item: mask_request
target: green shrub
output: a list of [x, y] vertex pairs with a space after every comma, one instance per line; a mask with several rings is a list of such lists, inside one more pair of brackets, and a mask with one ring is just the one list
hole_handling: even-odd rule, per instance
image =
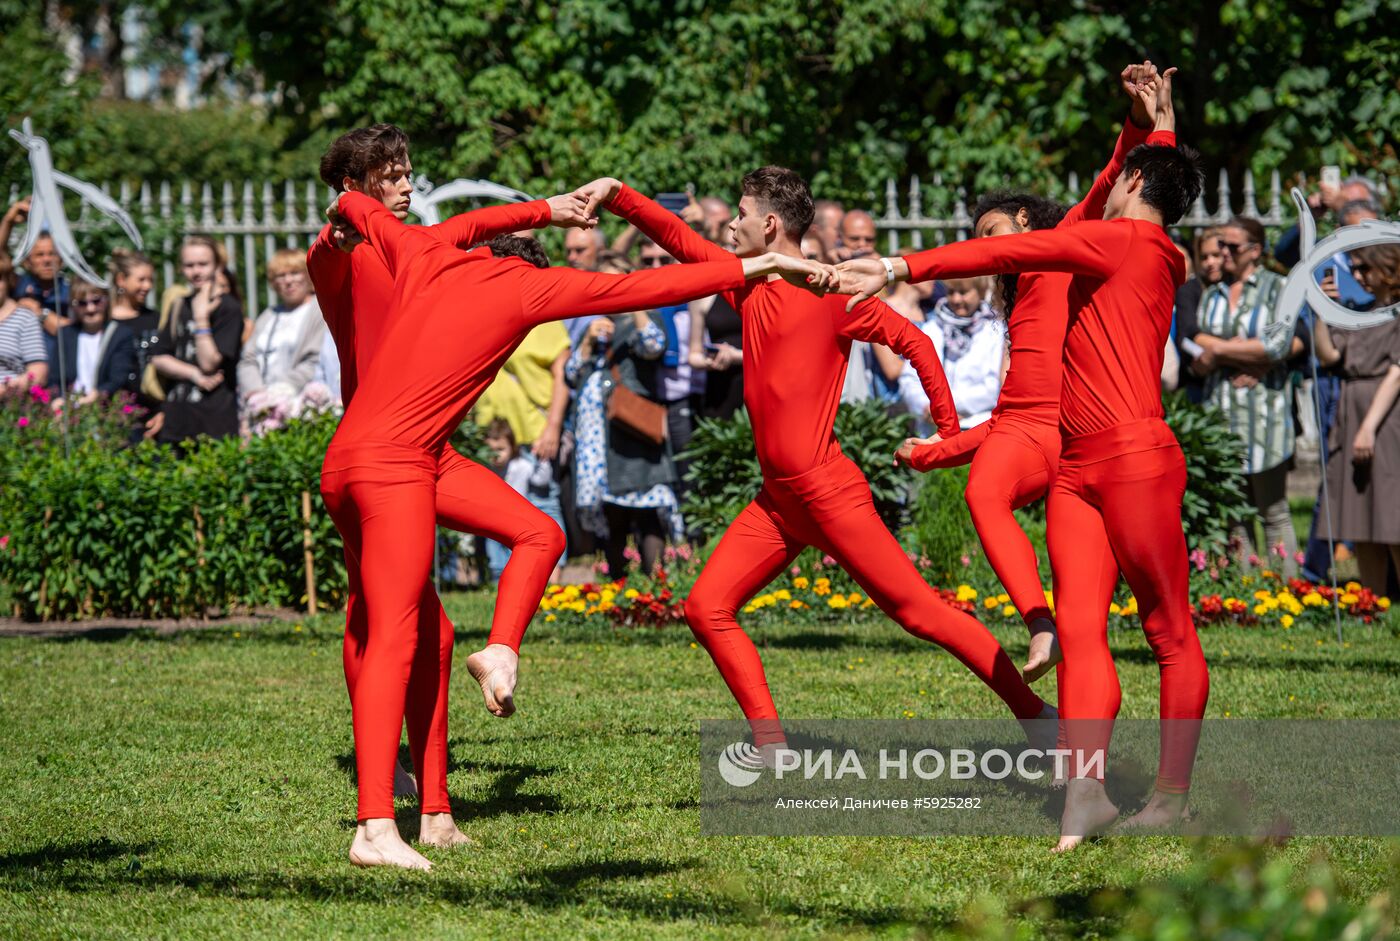
[[1182, 511], [1187, 544], [1190, 549], [1199, 549], [1211, 555], [1222, 554], [1228, 545], [1231, 529], [1238, 522], [1252, 523], [1256, 515], [1242, 488], [1243, 446], [1239, 439], [1229, 428], [1227, 420], [1218, 410], [1191, 403], [1182, 392], [1164, 397], [1166, 417], [1185, 455], [1187, 474], [1187, 484]]
[[[745, 408], [728, 420], [701, 420], [684, 455], [691, 461], [686, 479], [690, 484], [682, 510], [687, 519], [711, 535], [721, 532], [758, 493], [762, 485], [762, 474], [755, 452], [752, 427]], [[833, 428], [844, 453], [861, 468], [869, 482], [878, 512], [892, 528], [898, 529], [906, 512], [904, 505], [910, 480], [907, 471], [892, 466], [893, 453], [910, 432], [910, 416], [890, 416], [882, 405], [873, 401], [839, 406]]]
[[4, 489], [0, 499], [0, 577], [10, 601], [24, 617], [46, 619], [110, 616], [198, 616], [259, 605], [305, 605], [302, 493], [310, 494], [314, 568], [319, 603], [337, 607], [346, 593], [341, 542], [318, 494], [320, 465], [337, 420], [331, 414], [300, 422], [246, 443], [236, 439], [198, 442], [179, 459], [171, 449], [146, 442], [135, 448], [121, 447], [109, 437], [83, 436], [73, 442], [70, 457], [56, 444], [52, 424], [33, 419], [20, 429], [6, 411], [4, 436], [13, 439], [31, 432], [37, 444], [11, 439], [0, 479]]

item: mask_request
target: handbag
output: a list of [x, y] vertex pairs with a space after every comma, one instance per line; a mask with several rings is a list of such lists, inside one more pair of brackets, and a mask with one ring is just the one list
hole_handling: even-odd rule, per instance
[[667, 436], [667, 409], [665, 405], [650, 400], [634, 392], [623, 384], [618, 367], [610, 358], [610, 372], [613, 384], [606, 406], [605, 413], [608, 420], [636, 436], [657, 445], [663, 444]]

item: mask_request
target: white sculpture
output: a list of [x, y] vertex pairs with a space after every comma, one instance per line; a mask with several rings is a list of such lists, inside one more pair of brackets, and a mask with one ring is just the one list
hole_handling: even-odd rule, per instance
[[[1300, 241], [1300, 260], [1290, 272], [1278, 302], [1284, 310], [1301, 311], [1305, 303], [1331, 327], [1354, 330], [1386, 323], [1395, 317], [1398, 305], [1362, 311], [1346, 307], [1324, 294], [1314, 276], [1315, 269], [1340, 253], [1346, 253], [1365, 246], [1391, 242], [1400, 243], [1400, 224], [1367, 219], [1359, 224], [1338, 229], [1320, 241], [1316, 241], [1316, 225], [1302, 191], [1295, 187], [1290, 193], [1299, 209]], [[1290, 322], [1286, 329], [1293, 330]]]
[[409, 209], [424, 225], [434, 225], [441, 221], [439, 204], [455, 199], [468, 198], [486, 198], [507, 202], [525, 202], [531, 199], [527, 194], [490, 181], [460, 179], [436, 187], [423, 176], [419, 176], [414, 182]]
[[97, 274], [87, 263], [78, 247], [68, 220], [59, 186], [75, 192], [86, 202], [108, 217], [114, 219], [137, 247], [142, 248], [143, 242], [131, 217], [117, 202], [97, 187], [54, 169], [47, 139], [33, 134], [31, 120], [25, 117], [20, 130], [11, 129], [8, 134], [28, 150], [33, 185], [25, 236], [16, 256], [21, 259], [27, 256], [42, 233], [47, 230], [62, 261], [84, 279], [108, 289], [111, 285], [106, 278]]

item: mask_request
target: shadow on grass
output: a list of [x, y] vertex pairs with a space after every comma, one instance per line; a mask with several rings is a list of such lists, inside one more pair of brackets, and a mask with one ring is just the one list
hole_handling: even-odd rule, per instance
[[[552, 776], [557, 769], [533, 764], [485, 761], [462, 761], [451, 758], [449, 753], [448, 772], [494, 773], [495, 777], [482, 799], [468, 800], [448, 795], [453, 815], [459, 823], [517, 814], [551, 814], [561, 812], [564, 808], [555, 796], [547, 794], [520, 794], [519, 790], [528, 780]], [[358, 786], [354, 752], [335, 755], [336, 764], [354, 786]], [[411, 831], [417, 833], [418, 812], [416, 803], [411, 807], [397, 809], [396, 815], [401, 831], [408, 835], [407, 824], [412, 824]], [[411, 755], [407, 746], [399, 747], [399, 764], [408, 769], [412, 768]], [[353, 829], [358, 821], [342, 819], [341, 826]]]
[[[715, 891], [707, 891], [703, 872], [686, 881], [700, 884], [698, 889], [663, 893], [646, 881], [699, 869], [696, 858], [670, 861], [633, 856], [525, 868], [489, 882], [440, 870], [430, 874], [383, 870], [371, 874], [353, 869], [346, 861], [342, 871], [316, 874], [262, 870], [222, 871], [176, 870], [136, 861], [150, 844], [123, 844], [101, 839], [69, 844], [55, 844], [0, 858], [0, 888], [21, 892], [32, 888], [112, 895], [135, 890], [167, 896], [172, 889], [183, 889], [206, 897], [272, 901], [293, 900], [341, 905], [353, 901], [396, 905], [439, 901], [454, 905], [550, 911], [600, 909], [626, 917], [663, 922], [691, 920], [725, 924], [761, 924], [775, 915], [876, 929], [908, 924], [953, 924], [954, 915], [941, 911], [914, 911], [894, 905], [830, 905], [828, 900], [797, 898], [760, 903], [747, 888], [727, 881]], [[73, 859], [107, 864], [75, 870], [66, 864]], [[430, 850], [428, 855], [441, 860], [444, 854]]]

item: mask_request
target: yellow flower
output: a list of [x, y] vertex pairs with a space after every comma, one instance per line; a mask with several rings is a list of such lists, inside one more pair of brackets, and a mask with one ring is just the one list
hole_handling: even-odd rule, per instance
[[1273, 570], [1266, 569], [1260, 572], [1260, 578], [1270, 579], [1275, 578], [1276, 574]]
[[828, 606], [834, 609], [843, 609], [848, 607], [848, 603], [845, 597], [840, 595], [834, 595], [827, 600]]
[[997, 596], [997, 602], [1000, 604], [1007, 604], [1010, 600], [1008, 594], [1002, 593]]
[[807, 607], [805, 603], [799, 600], [792, 600], [789, 605], [790, 608], [794, 610], [799, 610], [803, 608]]
[[861, 608], [867, 608], [872, 607], [876, 604], [873, 599], [867, 596], [861, 604]]
[[830, 586], [830, 579], [827, 577], [820, 577], [816, 579], [815, 584], [817, 586]]
[[553, 614], [548, 614], [545, 618], [545, 622], [552, 622], [557, 620], [557, 616]]
[[1340, 600], [1342, 604], [1350, 605], [1355, 604], [1359, 601], [1359, 597], [1350, 589], [1341, 596]]
[[1344, 587], [1346, 592], [1353, 593], [1360, 591], [1363, 587], [1359, 583], [1353, 580], [1346, 583]]
[[824, 596], [830, 594], [830, 589], [828, 585], [818, 584], [813, 589], [814, 593], [820, 596]]
[[846, 600], [851, 604], [857, 604], [862, 600], [862, 596], [858, 592], [853, 592], [848, 594]]
[[1121, 614], [1121, 607], [1115, 603], [1111, 603], [1109, 609], [1110, 613], [1116, 615]]
[[637, 598], [640, 593], [637, 589], [629, 588], [624, 591], [624, 597], [629, 600]]
[[751, 605], [747, 605], [742, 609], [744, 613], [749, 614], [754, 613], [756, 609]]
[[1002, 612], [1005, 617], [1011, 617], [1015, 616], [1017, 612], [1015, 606], [1008, 604], [1003, 607]]
[[988, 610], [993, 609], [997, 606], [997, 602], [995, 597], [988, 596], [985, 600], [984, 605]]
[[1320, 606], [1326, 603], [1319, 592], [1313, 591], [1305, 594], [1301, 600], [1304, 605], [1309, 606]]
[[1271, 597], [1271, 592], [1262, 589], [1255, 592], [1253, 596], [1256, 600], [1264, 600]]
[[773, 593], [774, 598], [780, 601], [787, 601], [791, 599], [791, 595], [789, 591], [785, 589], [781, 589]]
[[1388, 610], [1392, 604], [1388, 597], [1383, 596], [1378, 598], [1376, 602], [1378, 608], [1382, 610]]
[[601, 594], [597, 592], [588, 592], [585, 597], [587, 601], [594, 602], [601, 600]]
[[964, 584], [959, 586], [956, 591], [956, 597], [959, 602], [974, 601], [978, 596], [978, 592], [970, 586]]
[[547, 594], [554, 594], [562, 591], [563, 587], [561, 585], [553, 584], [547, 587]]
[[805, 577], [799, 576], [793, 580], [793, 586], [798, 589], [805, 589], [810, 585], [809, 580]]
[[1285, 629], [1291, 628], [1294, 622], [1293, 616], [1285, 614], [1280, 620], [1280, 622]]
[[1263, 615], [1267, 612], [1267, 608], [1262, 604], [1258, 604], [1253, 607], [1252, 611], [1256, 616]]

